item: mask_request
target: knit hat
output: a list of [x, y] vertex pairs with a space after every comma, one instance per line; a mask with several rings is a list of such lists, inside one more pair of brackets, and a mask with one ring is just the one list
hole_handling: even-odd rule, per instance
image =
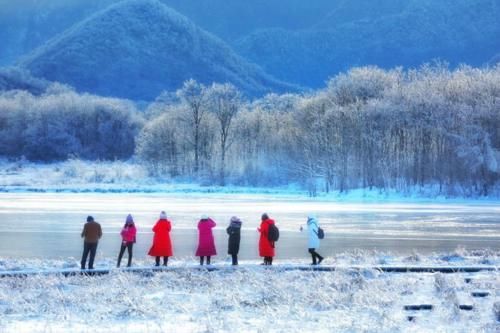
[[167, 215], [165, 211], [161, 211], [160, 215], [160, 219], [167, 219]]
[[95, 219], [91, 216], [88, 216], [86, 220], [88, 221], [86, 222], [93, 222], [94, 220]]
[[262, 220], [266, 220], [270, 218], [269, 217], [267, 213], [263, 213], [265, 214], [262, 214], [261, 218]]
[[209, 219], [208, 215], [204, 214], [201, 216], [201, 220], [208, 220]]
[[133, 218], [131, 214], [128, 214], [126, 218], [126, 224], [133, 224], [134, 222]]
[[230, 222], [232, 223], [236, 223], [240, 222], [241, 224], [241, 220], [236, 216], [232, 216], [234, 217], [231, 217]]

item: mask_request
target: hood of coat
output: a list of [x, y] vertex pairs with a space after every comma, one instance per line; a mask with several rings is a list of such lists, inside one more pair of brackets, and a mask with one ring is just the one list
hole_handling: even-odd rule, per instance
[[198, 221], [198, 225], [211, 224], [215, 224], [215, 221], [213, 220], [209, 217], [206, 219], [201, 219]]
[[263, 221], [263, 222], [267, 224], [275, 224], [275, 221], [272, 219], [269, 218]]
[[242, 224], [242, 222], [240, 221], [231, 221], [230, 226], [230, 227], [237, 228], [241, 228]]
[[308, 225], [313, 225], [314, 223], [317, 227], [318, 223], [318, 222], [316, 218], [309, 218], [307, 222]]

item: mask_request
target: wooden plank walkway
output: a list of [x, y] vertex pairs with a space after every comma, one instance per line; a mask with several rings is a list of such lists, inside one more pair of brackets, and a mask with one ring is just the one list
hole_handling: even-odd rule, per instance
[[190, 270], [205, 271], [225, 271], [229, 272], [240, 269], [255, 269], [279, 271], [302, 271], [325, 272], [332, 272], [338, 270], [362, 271], [365, 270], [375, 270], [386, 273], [445, 273], [449, 274], [454, 273], [474, 273], [484, 271], [499, 271], [500, 267], [494, 266], [392, 266], [322, 266], [300, 265], [282, 265], [278, 264], [271, 266], [263, 266], [255, 264], [244, 264], [234, 267], [229, 265], [191, 266], [177, 265], [165, 267], [141, 267], [119, 268], [99, 268], [91, 270], [81, 270], [76, 268], [62, 269], [36, 270], [26, 270], [0, 271], [0, 278], [26, 277], [40, 275], [58, 275], [69, 276], [86, 275], [90, 276], [97, 275], [105, 275], [114, 272], [126, 272], [147, 275], [151, 275], [160, 272], [166, 272]]

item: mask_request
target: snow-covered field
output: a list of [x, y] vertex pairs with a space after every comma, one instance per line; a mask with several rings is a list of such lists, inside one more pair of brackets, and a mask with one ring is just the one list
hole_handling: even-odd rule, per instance
[[[367, 267], [372, 263], [387, 262], [387, 257], [379, 254], [345, 253], [333, 259], [339, 267], [335, 272], [281, 271], [278, 266], [268, 270], [248, 261], [238, 268], [211, 272], [192, 269], [192, 265], [180, 262], [173, 265], [182, 269], [146, 275], [113, 270], [109, 275], [88, 277], [84, 276], [65, 277], [58, 275], [0, 279], [0, 331], [5, 332], [97, 332], [344, 332], [498, 332], [500, 325], [499, 318], [500, 272], [490, 272], [442, 274], [438, 273], [382, 273]], [[499, 252], [441, 255], [440, 259], [428, 257], [393, 257], [392, 262], [427, 264], [459, 264], [464, 266], [481, 263], [498, 264]], [[17, 261], [14, 266], [10, 259], [1, 259], [0, 269], [37, 265], [41, 268], [70, 266], [67, 262], [53, 261]], [[432, 310], [405, 310], [405, 305], [432, 305]], [[472, 293], [479, 291], [490, 293], [485, 297], [473, 297]], [[349, 269], [350, 264], [367, 265], [365, 269]], [[461, 310], [459, 306], [472, 306], [472, 311]], [[136, 265], [151, 265], [148, 261]]]

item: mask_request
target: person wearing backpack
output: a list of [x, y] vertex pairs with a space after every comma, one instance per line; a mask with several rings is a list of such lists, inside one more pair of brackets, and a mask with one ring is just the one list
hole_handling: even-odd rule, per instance
[[268, 214], [264, 213], [261, 218], [261, 224], [258, 230], [260, 232], [259, 247], [259, 255], [264, 258], [263, 265], [272, 265], [273, 258], [275, 255], [275, 243], [279, 236], [279, 231], [275, 225], [275, 221], [269, 218]]
[[[324, 236], [323, 230], [319, 227], [317, 218], [314, 214], [310, 214], [307, 221], [308, 243], [308, 250], [312, 257], [312, 265], [319, 265], [325, 258], [320, 255], [316, 251], [320, 246], [320, 241]], [[303, 229], [301, 226], [300, 230], [302, 231]]]
[[136, 240], [136, 234], [137, 232], [132, 215], [130, 213], [126, 218], [125, 224], [120, 234], [122, 239], [120, 250], [117, 263], [117, 267], [120, 267], [120, 264], [126, 248], [128, 252], [128, 262], [127, 267], [131, 267], [133, 250], [133, 245]]

